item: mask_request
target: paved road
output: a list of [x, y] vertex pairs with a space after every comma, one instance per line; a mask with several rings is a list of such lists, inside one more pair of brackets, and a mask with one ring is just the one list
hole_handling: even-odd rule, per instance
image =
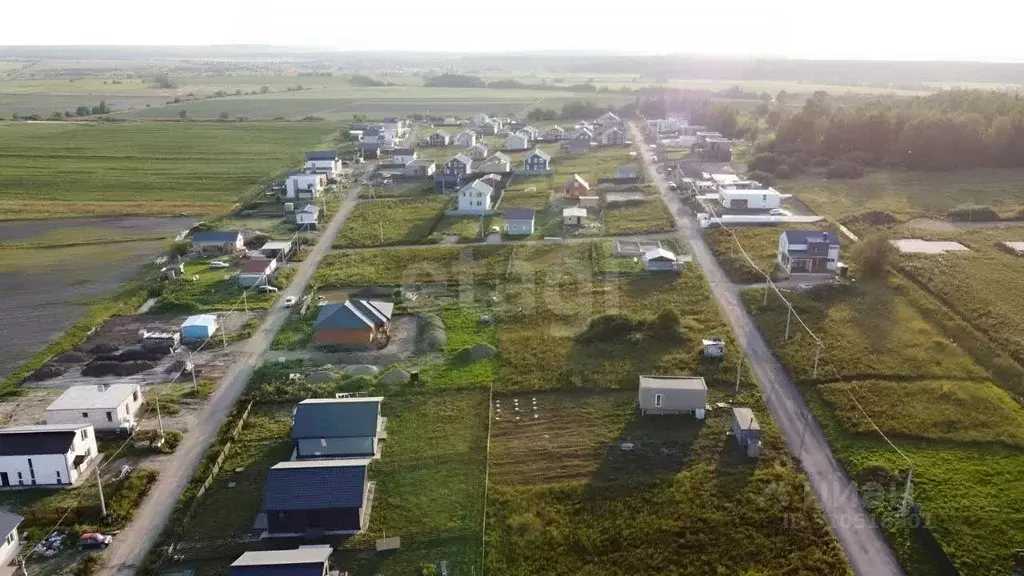
[[[173, 460], [168, 464], [139, 509], [134, 520], [120, 533], [105, 553], [105, 565], [100, 573], [104, 575], [124, 575], [136, 573], [150, 548], [155, 544], [181, 494], [202, 458], [216, 437], [222, 423], [245, 388], [254, 367], [260, 363], [289, 312], [278, 304], [268, 311], [259, 330], [247, 341], [243, 356], [235, 362], [220, 382], [211, 398], [173, 455]], [[296, 274], [288, 288], [282, 292], [280, 302], [287, 295], [302, 295], [322, 258], [330, 251], [332, 243], [357, 202], [359, 189], [352, 189], [306, 259], [299, 264]]]
[[[770, 350], [742, 302], [739, 288], [729, 280], [710, 251], [689, 209], [681, 203], [678, 193], [669, 192], [665, 178], [654, 170], [650, 151], [644, 148], [642, 152], [651, 180], [659, 185], [662, 195], [680, 230], [680, 236], [690, 244], [694, 259], [702, 268], [710, 281], [713, 294], [735, 333], [756, 375], [769, 409], [780, 428], [792, 453], [796, 454], [806, 473], [816, 496], [855, 573], [864, 576], [902, 575], [903, 571], [886, 539], [866, 512], [855, 488], [833, 456], [824, 434], [814, 420], [802, 397]], [[641, 134], [631, 125], [634, 142], [644, 142]]]
[[550, 240], [539, 239], [533, 240], [518, 240], [482, 241], [467, 243], [439, 243], [427, 244], [395, 245], [372, 247], [346, 248], [343, 251], [367, 251], [421, 249], [444, 247], [466, 247], [492, 245], [529, 245], [552, 244], [575, 244], [606, 240], [659, 240], [673, 238], [679, 234], [673, 232], [612, 236], [596, 236], [561, 238]]

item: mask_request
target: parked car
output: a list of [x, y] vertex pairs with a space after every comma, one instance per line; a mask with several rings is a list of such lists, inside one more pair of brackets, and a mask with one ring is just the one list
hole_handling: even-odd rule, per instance
[[785, 210], [780, 208], [776, 208], [769, 211], [769, 215], [774, 216], [788, 216], [789, 212]]
[[220, 261], [213, 261], [208, 264], [210, 268], [218, 269], [222, 269], [229, 268], [230, 264], [226, 262]]
[[295, 296], [287, 296], [283, 303], [284, 307], [289, 308], [293, 306], [296, 303], [297, 299]]
[[677, 191], [678, 189], [678, 185], [677, 187], [676, 183], [670, 181], [669, 183], [668, 181], [668, 187], [670, 191]]
[[280, 292], [278, 288], [271, 286], [264, 285], [257, 287], [257, 291], [261, 293], [275, 293]]
[[112, 541], [112, 536], [93, 532], [81, 534], [77, 545], [81, 548], [96, 548], [103, 549], [107, 548]]

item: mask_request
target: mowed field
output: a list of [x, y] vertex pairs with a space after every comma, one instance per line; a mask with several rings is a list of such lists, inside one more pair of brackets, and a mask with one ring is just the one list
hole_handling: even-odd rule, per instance
[[324, 123], [169, 123], [82, 124], [62, 123], [0, 123], [0, 219], [46, 218], [97, 215], [212, 215], [227, 212], [240, 197], [287, 168], [299, 166], [303, 152], [329, 139], [337, 127]]

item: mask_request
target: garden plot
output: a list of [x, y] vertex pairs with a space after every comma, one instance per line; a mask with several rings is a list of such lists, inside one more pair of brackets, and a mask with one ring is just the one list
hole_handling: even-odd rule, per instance
[[451, 197], [424, 197], [426, 198], [375, 200], [361, 201], [353, 211], [334, 243], [335, 248], [382, 246], [386, 245], [427, 243], [428, 237], [435, 226], [442, 218], [444, 209], [451, 203]]
[[969, 248], [956, 242], [948, 241], [941, 241], [914, 239], [900, 239], [891, 241], [892, 245], [898, 249], [901, 253], [910, 254], [942, 254], [953, 252], [969, 251]]

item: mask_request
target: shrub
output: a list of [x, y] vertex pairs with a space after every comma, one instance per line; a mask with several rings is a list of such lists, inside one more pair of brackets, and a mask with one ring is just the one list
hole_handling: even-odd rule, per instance
[[952, 221], [958, 222], [981, 221], [997, 221], [1001, 219], [1000, 217], [992, 207], [981, 205], [959, 205], [948, 211], [947, 216]]
[[774, 173], [782, 164], [782, 158], [778, 155], [773, 153], [757, 154], [748, 165], [748, 169], [752, 171], [759, 171], [767, 173]]
[[683, 340], [683, 330], [680, 316], [675, 310], [667, 308], [661, 311], [647, 326], [647, 331], [651, 336], [660, 341], [667, 342], [677, 342]]
[[629, 316], [619, 313], [613, 314], [605, 314], [592, 318], [588, 323], [584, 331], [580, 334], [579, 339], [582, 342], [604, 342], [615, 341], [627, 336], [634, 331], [634, 322]]
[[72, 576], [90, 576], [97, 573], [101, 565], [101, 554], [94, 552], [87, 555], [74, 565], [72, 572]]
[[756, 170], [748, 173], [747, 178], [758, 182], [764, 186], [770, 186], [774, 183], [774, 179], [772, 175], [761, 171]]
[[787, 179], [792, 177], [793, 173], [788, 166], [782, 165], [777, 168], [774, 173], [775, 177], [781, 179]]
[[853, 255], [861, 274], [868, 278], [880, 279], [885, 277], [892, 250], [887, 233], [882, 232], [870, 235], [854, 247]]
[[862, 165], [846, 160], [839, 160], [832, 164], [826, 171], [826, 177], [832, 179], [853, 179], [860, 178], [863, 174], [864, 169]]

